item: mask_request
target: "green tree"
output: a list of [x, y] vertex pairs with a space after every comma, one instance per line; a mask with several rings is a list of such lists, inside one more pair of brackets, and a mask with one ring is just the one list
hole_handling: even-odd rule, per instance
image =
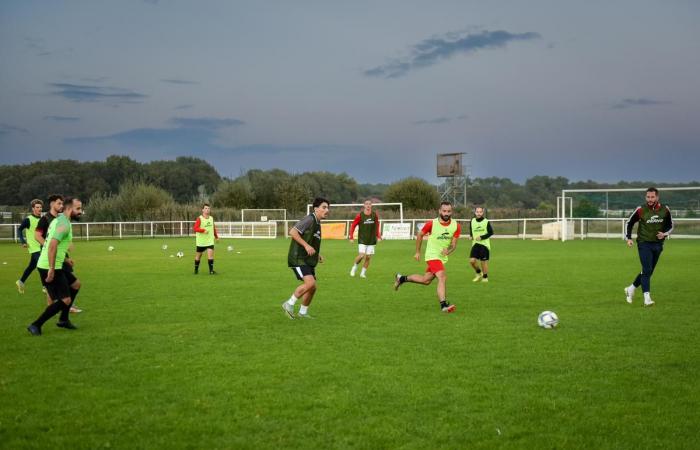
[[600, 211], [598, 207], [593, 203], [587, 199], [581, 199], [573, 209], [573, 217], [594, 218], [600, 216]]
[[433, 210], [438, 207], [440, 200], [436, 187], [424, 180], [419, 178], [410, 177], [390, 184], [385, 193], [385, 202], [403, 202], [404, 208], [418, 210]]
[[253, 196], [248, 182], [244, 179], [240, 179], [233, 181], [228, 180], [220, 183], [216, 191], [212, 196], [212, 203], [218, 207], [230, 207], [240, 209], [245, 208], [249, 208], [254, 206]]

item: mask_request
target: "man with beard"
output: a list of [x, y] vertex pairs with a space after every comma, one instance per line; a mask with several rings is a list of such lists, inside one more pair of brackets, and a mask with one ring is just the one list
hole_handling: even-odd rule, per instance
[[26, 328], [33, 335], [37, 336], [42, 334], [41, 328], [45, 322], [60, 312], [60, 317], [56, 326], [67, 329], [77, 329], [69, 320], [70, 308], [79, 290], [72, 287], [77, 280], [71, 272], [66, 272], [63, 265], [68, 247], [71, 245], [73, 239], [71, 220], [76, 219], [82, 214], [82, 204], [80, 200], [67, 197], [63, 203], [63, 213], [50, 223], [46, 240], [41, 252], [37, 266], [41, 277], [44, 281], [49, 297], [54, 300], [37, 319]]
[[[48, 213], [41, 217], [35, 229], [35, 238], [42, 247], [44, 247], [50, 225], [54, 219], [58, 217], [63, 210], [64, 200], [63, 196], [58, 194], [53, 194], [48, 197], [49, 209]], [[80, 287], [80, 282], [73, 274], [73, 262], [67, 252], [61, 269], [66, 273], [71, 283], [71, 288], [77, 291]], [[44, 291], [47, 295], [47, 305], [51, 305], [54, 299], [51, 298], [46, 289], [44, 279], [42, 278], [42, 283], [44, 286]], [[73, 305], [69, 308], [71, 313], [80, 313], [82, 310]]]
[[422, 275], [418, 274], [405, 276], [399, 273], [395, 274], [394, 290], [398, 290], [401, 285], [406, 282], [428, 285], [436, 278], [438, 279], [437, 294], [442, 312], [451, 313], [456, 310], [456, 306], [449, 303], [446, 298], [446, 283], [447, 277], [444, 265], [448, 260], [448, 255], [455, 251], [461, 231], [460, 225], [455, 221], [451, 219], [452, 211], [452, 206], [450, 202], [441, 202], [438, 218], [426, 223], [416, 237], [416, 252], [414, 256], [415, 260], [420, 262], [421, 247], [424, 236], [429, 235], [425, 256], [427, 264], [426, 272]]

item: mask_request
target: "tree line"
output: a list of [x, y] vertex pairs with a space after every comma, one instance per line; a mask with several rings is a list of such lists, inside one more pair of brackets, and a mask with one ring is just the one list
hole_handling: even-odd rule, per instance
[[[407, 178], [390, 183], [361, 184], [347, 174], [316, 171], [294, 174], [281, 169], [264, 170], [252, 169], [235, 178], [221, 177], [214, 167], [202, 159], [191, 157], [179, 157], [174, 160], [141, 163], [125, 156], [110, 156], [105, 161], [81, 162], [70, 160], [36, 162], [22, 165], [0, 165], [0, 204], [22, 208], [34, 198], [45, 198], [50, 193], [62, 193], [77, 196], [85, 201], [89, 220], [178, 220], [191, 216], [203, 201], [210, 201], [215, 208], [233, 212], [245, 208], [285, 208], [295, 217], [303, 213], [313, 196], [323, 196], [335, 203], [357, 203], [371, 197], [385, 202], [403, 202], [405, 210], [420, 213], [433, 211], [440, 200], [436, 186], [420, 178]], [[591, 180], [573, 182], [564, 177], [534, 176], [520, 184], [508, 178], [491, 177], [467, 179], [467, 202], [469, 206], [484, 205], [492, 211], [499, 209], [511, 217], [517, 214], [550, 216], [556, 209], [555, 200], [563, 189], [609, 189], [654, 185], [648, 181], [600, 183]], [[628, 208], [641, 202], [641, 193], [618, 194], [606, 198], [604, 193], [574, 196], [574, 216], [594, 217], [599, 215], [601, 208]], [[700, 209], [698, 190], [664, 194], [665, 201], [681, 209]], [[700, 183], [685, 183], [688, 187]], [[661, 188], [669, 184], [656, 184]]]

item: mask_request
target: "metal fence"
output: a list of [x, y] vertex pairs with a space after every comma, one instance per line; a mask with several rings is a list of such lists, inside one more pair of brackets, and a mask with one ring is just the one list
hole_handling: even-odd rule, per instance
[[[73, 224], [74, 239], [92, 240], [101, 239], [154, 238], [182, 237], [193, 236], [193, 221], [145, 221], [141, 222], [99, 222], [87, 223], [77, 222]], [[266, 238], [287, 237], [289, 229], [295, 224], [296, 220], [282, 220], [266, 222], [216, 222], [220, 238]], [[556, 222], [556, 218], [521, 218], [517, 219], [489, 219], [494, 229], [494, 239], [504, 238], [519, 239], [540, 239], [543, 235], [542, 228], [544, 224]], [[574, 224], [574, 235], [576, 239], [598, 238], [607, 239], [620, 239], [624, 236], [626, 219], [616, 218], [582, 218], [569, 220]], [[674, 222], [673, 239], [700, 239], [700, 218], [676, 218]], [[18, 232], [19, 224], [0, 224], [0, 241], [19, 241]], [[422, 224], [433, 219], [391, 219], [380, 223], [399, 223], [410, 224], [410, 237], [415, 236]], [[344, 223], [346, 236], [349, 232], [352, 220], [328, 220], [323, 223]], [[464, 231], [463, 235], [468, 234], [469, 220], [457, 219]]]

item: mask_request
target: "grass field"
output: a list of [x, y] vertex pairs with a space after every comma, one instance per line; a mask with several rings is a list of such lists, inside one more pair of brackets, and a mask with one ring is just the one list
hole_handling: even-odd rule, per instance
[[[347, 276], [357, 246], [345, 242], [325, 241], [321, 250], [327, 261], [318, 267], [319, 290], [310, 311], [316, 320], [289, 320], [280, 307], [298, 283], [286, 266], [287, 240], [224, 240], [218, 245], [215, 276], [191, 274], [193, 239], [76, 242], [76, 271], [84, 286], [76, 303], [86, 311], [72, 318], [79, 330], [62, 330], [48, 322], [41, 337], [30, 337], [25, 328], [42, 311], [44, 303], [36, 273], [29, 279], [27, 293], [20, 296], [13, 286], [29, 258], [19, 246], [0, 243], [0, 294], [4, 311], [0, 337], [0, 447], [9, 449], [184, 448], [586, 448], [591, 449], [700, 448], [700, 314], [698, 293], [700, 242], [669, 241], [651, 283], [656, 307], [641, 308], [641, 292], [631, 306], [624, 301], [623, 289], [639, 268], [636, 252], [618, 241], [535, 242], [498, 240], [493, 243], [490, 284], [473, 284], [467, 266], [468, 242], [463, 240], [448, 264], [448, 299], [458, 307], [456, 314], [441, 314], [434, 286], [403, 285], [397, 293], [392, 290], [393, 273], [421, 273], [425, 265], [412, 260], [414, 242], [403, 241], [381, 242], [366, 280]], [[535, 324], [538, 313], [549, 308], [558, 313], [561, 323], [557, 330], [542, 330]], [[168, 257], [182, 248], [185, 259]]]

